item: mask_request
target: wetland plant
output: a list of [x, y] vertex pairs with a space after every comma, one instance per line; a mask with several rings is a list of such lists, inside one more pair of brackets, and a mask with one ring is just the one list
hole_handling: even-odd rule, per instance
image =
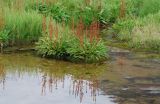
[[82, 21], [80, 21], [78, 25], [76, 27], [72, 26], [72, 32], [71, 29], [69, 27], [65, 26], [65, 27], [55, 22], [51, 19], [47, 19], [47, 27], [48, 27], [46, 32], [43, 32], [43, 36], [41, 37], [37, 43], [37, 47], [36, 47], [38, 54], [43, 55], [41, 56], [46, 57], [60, 59], [64, 59], [76, 62], [93, 62], [102, 61], [106, 59], [108, 54], [107, 53], [107, 49], [104, 43], [98, 35], [99, 35], [99, 27], [98, 22], [93, 22], [91, 26], [90, 27], [89, 32], [85, 32], [89, 30], [87, 30], [85, 31], [84, 26]]

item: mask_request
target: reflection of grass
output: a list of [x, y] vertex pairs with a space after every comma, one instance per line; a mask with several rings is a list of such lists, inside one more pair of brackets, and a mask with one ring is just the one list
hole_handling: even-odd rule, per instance
[[66, 62], [57, 61], [53, 62], [54, 61], [49, 61], [48, 63], [44, 64], [41, 65], [40, 68], [42, 72], [46, 73], [50, 76], [55, 76], [64, 77], [66, 75], [72, 75], [72, 77], [76, 79], [76, 78], [78, 79], [79, 77], [83, 77], [83, 79], [86, 79], [84, 80], [92, 78], [93, 76], [98, 78], [98, 77], [102, 75], [106, 69], [105, 65], [100, 65], [102, 66], [91, 64], [92, 65], [88, 64], [74, 64]]
[[43, 75], [39, 77], [42, 78], [41, 83], [41, 94], [44, 95], [49, 91], [45, 91], [49, 89], [49, 90], [51, 93], [53, 89], [57, 89], [60, 87], [65, 87], [64, 84], [66, 76], [68, 81], [69, 79], [69, 84], [70, 86], [68, 90], [70, 95], [77, 96], [78, 100], [79, 98], [81, 103], [84, 98], [83, 97], [84, 94], [88, 93], [90, 94], [91, 92], [91, 97], [95, 103], [96, 99], [96, 95], [98, 94], [99, 80], [99, 79], [102, 75], [106, 69], [106, 67], [105, 65], [85, 64], [75, 64], [67, 62], [50, 60], [47, 60], [34, 57], [31, 56], [26, 54], [12, 54], [12, 58], [11, 55], [5, 55], [1, 56], [3, 59], [0, 63], [4, 63], [5, 67], [6, 65], [5, 69], [9, 75], [10, 74], [14, 75], [14, 77], [22, 77], [27, 74], [27, 75], [32, 76], [32, 75], [35, 76]]
[[[104, 65], [86, 64], [75, 64], [67, 62], [59, 61], [50, 60], [42, 59], [37, 57], [33, 57], [33, 56], [27, 53], [22, 53], [24, 54], [16, 54], [6, 55], [0, 56], [4, 59], [0, 61], [6, 66], [7, 71], [12, 73], [13, 72], [18, 72], [23, 74], [24, 73], [33, 73], [39, 71], [45, 73], [50, 76], [64, 77], [66, 75], [71, 75], [75, 78], [79, 78], [79, 76], [81, 76], [85, 79], [88, 79], [93, 76], [97, 77], [104, 73], [105, 69], [106, 71], [106, 66]], [[12, 57], [9, 56], [13, 55], [12, 56]]]
[[6, 73], [4, 69], [4, 66], [0, 64], [0, 83], [3, 83], [4, 84]]

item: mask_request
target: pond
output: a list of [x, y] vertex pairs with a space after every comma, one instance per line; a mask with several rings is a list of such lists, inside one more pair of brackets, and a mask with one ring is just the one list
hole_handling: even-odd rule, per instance
[[0, 54], [0, 104], [143, 104], [160, 104], [160, 63], [159, 59], [147, 59], [137, 55], [131, 53], [123, 54], [113, 54], [110, 60], [103, 63], [95, 64], [79, 64], [62, 61], [51, 60], [37, 57], [31, 52], [27, 52], [23, 53]]

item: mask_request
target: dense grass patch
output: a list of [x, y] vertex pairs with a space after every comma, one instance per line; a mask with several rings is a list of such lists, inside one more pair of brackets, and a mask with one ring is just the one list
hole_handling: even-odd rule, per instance
[[4, 30], [10, 31], [9, 32], [9, 41], [13, 43], [13, 44], [16, 43], [20, 43], [18, 42], [22, 43], [29, 42], [27, 43], [38, 40], [39, 36], [41, 36], [42, 26], [42, 22], [41, 24], [42, 19], [41, 15], [40, 15], [35, 12], [28, 12], [22, 11], [24, 12], [19, 11], [15, 11], [7, 10], [5, 12], [5, 23]]
[[[48, 29], [47, 29], [43, 32], [43, 36], [41, 37], [37, 43], [36, 50], [37, 48], [38, 53], [44, 57], [54, 58], [59, 59], [64, 59], [69, 60], [75, 62], [96, 62], [105, 60], [108, 56], [106, 47], [102, 40], [91, 36], [88, 37], [87, 35], [93, 35], [91, 34], [86, 34], [82, 32], [83, 30], [73, 31], [68, 27], [65, 27], [50, 20], [48, 21], [50, 22], [46, 22], [47, 24]], [[81, 33], [82, 34], [78, 33], [77, 32], [81, 32]]]
[[[72, 38], [71, 36], [71, 32], [70, 32], [68, 27], [62, 28], [62, 26], [61, 25], [56, 23], [52, 21], [52, 22], [50, 21], [45, 22], [48, 24], [47, 28], [49, 28], [44, 31], [43, 30], [43, 35], [36, 44], [36, 47], [38, 54], [42, 55], [43, 57], [47, 57], [59, 59], [63, 59], [68, 56], [68, 55], [67, 51], [66, 51]], [[47, 19], [48, 21], [48, 18]]]
[[[107, 50], [101, 38], [97, 38], [97, 33], [95, 34], [93, 30], [96, 30], [95, 26], [91, 26], [95, 20], [99, 25], [98, 29], [102, 29], [106, 28], [111, 30], [111, 34], [114, 38], [121, 42], [127, 43], [129, 47], [136, 49], [142, 49], [142, 48], [153, 51], [160, 52], [159, 45], [159, 36], [160, 12], [160, 4], [159, 0], [0, 0], [0, 42], [6, 45], [27, 44], [34, 43], [38, 41], [37, 46], [38, 53], [45, 57], [57, 58], [60, 59], [62, 58], [70, 60], [79, 61], [89, 62], [100, 61], [107, 57]], [[90, 30], [88, 32], [84, 30]]]
[[149, 50], [156, 51], [160, 52], [160, 12], [156, 13], [158, 14], [153, 14], [153, 15], [151, 14], [143, 18], [138, 19], [135, 24], [134, 28], [133, 28], [131, 33], [132, 35], [132, 40], [128, 43], [130, 43], [130, 46], [137, 48], [144, 48]]
[[160, 14], [159, 16], [160, 8], [160, 4], [159, 0], [124, 0], [125, 2], [125, 4], [121, 5], [120, 10], [119, 15], [120, 17], [121, 11], [122, 13], [121, 9], [124, 8], [126, 9], [122, 12], [125, 12], [125, 16], [122, 18], [118, 17], [114, 23], [113, 21], [113, 25], [109, 28], [110, 29], [106, 32], [113, 35], [110, 35], [115, 39], [121, 42], [127, 43], [130, 48], [137, 49], [141, 49], [154, 52], [160, 52], [159, 44], [160, 40], [159, 39], [160, 35], [159, 30], [159, 25], [160, 21], [159, 20]]
[[160, 50], [160, 30], [159, 32], [160, 28], [160, 12], [159, 12], [155, 14], [150, 14], [144, 17], [130, 18], [122, 19], [120, 20], [112, 26], [113, 32], [114, 30], [115, 38], [121, 41], [123, 41], [128, 42], [129, 46], [133, 48], [140, 49], [144, 49], [146, 50], [159, 52]]
[[84, 39], [83, 44], [79, 43], [81, 42], [75, 41], [74, 41], [70, 43], [68, 49], [67, 47], [67, 52], [69, 55], [69, 60], [73, 61], [74, 63], [75, 61], [78, 62], [76, 61], [81, 62], [91, 62], [104, 61], [107, 57], [108, 59], [108, 52], [106, 47], [102, 40], [99, 40], [97, 43], [97, 40], [93, 40], [91, 44], [88, 39]]
[[72, 19], [76, 20], [75, 21], [75, 24], [78, 24], [79, 19], [82, 18], [83, 22], [86, 26], [88, 26], [90, 25], [92, 21], [97, 20], [103, 25], [105, 25], [114, 22], [117, 18], [119, 14], [119, 4], [118, 0], [112, 0], [114, 1], [106, 0], [93, 0], [89, 1], [85, 0], [63, 0], [53, 1], [55, 2], [48, 0], [50, 1], [42, 2], [43, 1], [35, 2], [26, 6], [26, 9], [27, 11], [34, 10], [38, 11], [41, 14], [45, 15], [50, 16], [57, 22], [65, 22], [69, 24], [71, 24]]

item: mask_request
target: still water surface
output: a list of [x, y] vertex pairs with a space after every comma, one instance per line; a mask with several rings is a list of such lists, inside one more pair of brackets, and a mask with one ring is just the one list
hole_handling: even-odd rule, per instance
[[155, 61], [146, 59], [137, 58], [131, 55], [123, 56], [113, 56], [111, 60], [104, 63], [98, 64], [77, 64], [61, 61], [49, 60], [41, 58], [36, 57], [31, 53], [14, 53], [12, 54], [6, 54], [0, 55], [0, 104], [135, 104], [140, 103], [149, 104], [150, 102], [154, 102], [151, 104], [159, 104], [160, 92], [160, 65], [159, 61]]

